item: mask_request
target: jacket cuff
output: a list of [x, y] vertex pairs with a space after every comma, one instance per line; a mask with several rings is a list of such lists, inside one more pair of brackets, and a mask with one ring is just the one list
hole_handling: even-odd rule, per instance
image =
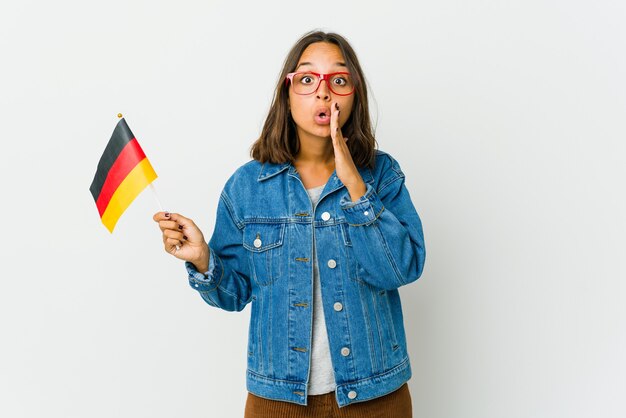
[[219, 260], [212, 249], [209, 248], [209, 264], [207, 272], [200, 272], [196, 269], [195, 265], [190, 262], [186, 261], [185, 266], [187, 270], [189, 283], [191, 287], [198, 291], [211, 291], [216, 288], [222, 273], [222, 271]]
[[342, 196], [339, 203], [342, 210], [347, 221], [350, 226], [361, 226], [371, 224], [382, 214], [384, 207], [373, 187], [368, 183], [366, 183], [366, 192], [360, 199], [355, 202], [352, 202], [348, 191]]

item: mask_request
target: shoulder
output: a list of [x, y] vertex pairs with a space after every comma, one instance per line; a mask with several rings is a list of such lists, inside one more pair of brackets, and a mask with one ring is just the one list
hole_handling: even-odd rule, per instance
[[255, 181], [258, 177], [263, 164], [256, 160], [251, 160], [238, 167], [232, 175], [231, 179], [239, 178], [244, 179], [252, 178]]
[[226, 181], [224, 188], [224, 193], [230, 194], [235, 190], [244, 191], [252, 187], [257, 181], [262, 165], [261, 163], [255, 160], [250, 160], [237, 168]]
[[256, 193], [257, 181], [262, 164], [255, 160], [251, 160], [238, 167], [230, 176], [227, 180], [220, 195], [220, 202], [227, 208], [230, 215], [239, 228], [243, 227], [243, 219], [239, 202], [247, 200]]
[[273, 163], [267, 162], [263, 163], [256, 160], [251, 160], [238, 168], [230, 177], [227, 181], [224, 189], [225, 193], [235, 192], [241, 197], [247, 193], [253, 193], [265, 184], [265, 180], [275, 176], [285, 171], [291, 165], [288, 163]]
[[404, 178], [405, 176], [397, 160], [390, 154], [381, 150], [376, 150], [375, 166], [371, 170], [372, 176], [377, 184], [377, 190], [381, 190], [389, 184], [400, 178]]

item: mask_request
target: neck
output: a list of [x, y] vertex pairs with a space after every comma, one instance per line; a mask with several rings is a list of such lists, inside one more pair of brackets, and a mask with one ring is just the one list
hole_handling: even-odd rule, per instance
[[332, 139], [328, 138], [300, 138], [300, 148], [295, 160], [295, 164], [303, 164], [309, 166], [334, 166], [334, 152], [332, 144]]

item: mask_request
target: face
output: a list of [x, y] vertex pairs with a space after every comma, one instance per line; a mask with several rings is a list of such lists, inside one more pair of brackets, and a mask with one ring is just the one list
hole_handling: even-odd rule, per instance
[[[299, 139], [330, 139], [330, 108], [337, 102], [340, 111], [339, 122], [340, 128], [348, 119], [352, 110], [354, 99], [354, 93], [348, 96], [339, 96], [331, 91], [326, 80], [322, 80], [317, 91], [308, 95], [299, 95], [294, 92], [292, 86], [289, 87], [289, 100], [292, 118], [296, 122]], [[323, 42], [318, 42], [310, 45], [303, 51], [294, 72], [301, 72], [310, 71], [322, 74], [348, 71], [344, 58], [338, 46], [334, 44]]]

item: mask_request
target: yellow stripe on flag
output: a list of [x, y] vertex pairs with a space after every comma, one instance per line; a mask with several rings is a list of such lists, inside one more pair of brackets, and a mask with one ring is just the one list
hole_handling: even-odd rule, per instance
[[122, 182], [113, 194], [101, 218], [103, 223], [108, 230], [112, 232], [117, 222], [123, 213], [144, 188], [150, 184], [157, 176], [148, 159], [144, 158], [141, 162], [139, 162]]

